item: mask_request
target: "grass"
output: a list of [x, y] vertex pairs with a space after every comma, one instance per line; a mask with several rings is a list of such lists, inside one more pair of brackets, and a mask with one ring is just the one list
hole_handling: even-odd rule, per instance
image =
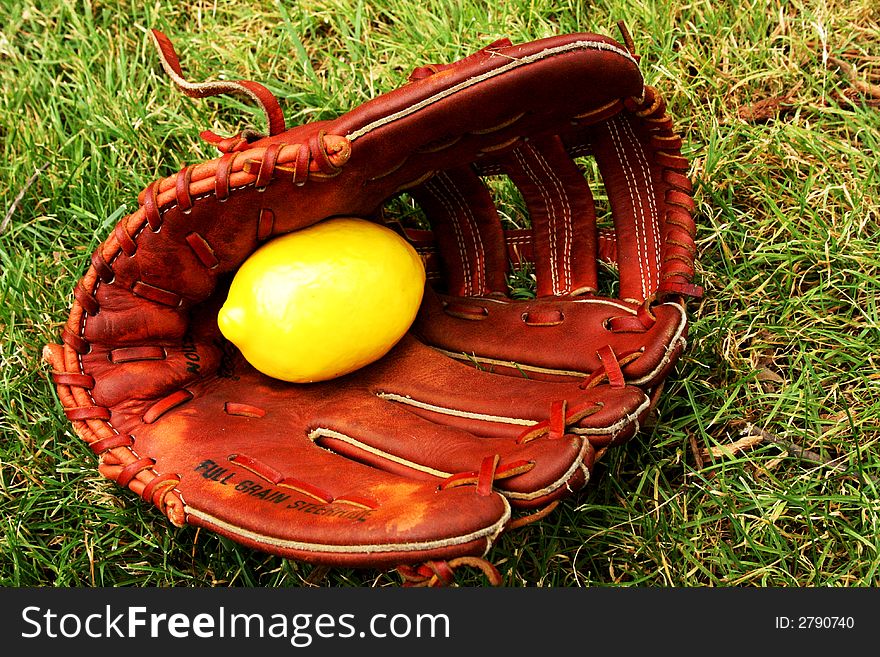
[[[172, 527], [157, 511], [98, 475], [94, 458], [69, 428], [40, 359], [41, 347], [56, 338], [90, 254], [118, 219], [136, 207], [136, 194], [151, 181], [215, 154], [197, 135], [205, 127], [227, 135], [250, 123], [264, 129], [256, 109], [233, 98], [187, 99], [163, 75], [145, 30], [154, 26], [173, 36], [190, 79], [253, 79], [265, 83], [280, 97], [289, 125], [330, 117], [398, 85], [417, 64], [455, 60], [504, 35], [518, 42], [575, 30], [617, 35], [615, 21], [623, 19], [633, 33], [648, 82], [662, 89], [684, 138], [696, 188], [700, 280], [706, 297], [693, 307], [690, 345], [667, 386], [655, 420], [630, 443], [603, 456], [589, 488], [541, 521], [505, 536], [490, 555], [512, 586], [873, 586], [880, 583], [880, 384], [878, 296], [880, 289], [880, 107], [827, 59], [838, 56], [857, 68], [858, 81], [875, 84], [880, 76], [880, 11], [872, 0], [774, 0], [769, 2], [516, 0], [502, 3], [441, 0], [401, 3], [318, 0], [244, 3], [12, 0], [0, 25], [0, 360], [0, 586], [303, 586], [311, 567], [248, 550], [203, 531]], [[326, 586], [398, 585], [397, 574], [336, 569], [319, 581]], [[461, 584], [481, 584], [481, 577], [464, 573]], [[516, 215], [516, 198], [504, 206]]]

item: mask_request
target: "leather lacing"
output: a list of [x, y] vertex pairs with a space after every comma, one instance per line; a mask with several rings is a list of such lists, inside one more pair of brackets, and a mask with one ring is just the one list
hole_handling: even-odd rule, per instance
[[654, 164], [659, 168], [661, 183], [664, 189], [665, 211], [662, 240], [663, 248], [659, 286], [656, 292], [656, 300], [677, 299], [684, 297], [699, 298], [703, 293], [702, 287], [693, 284], [696, 228], [692, 215], [695, 210], [692, 184], [687, 176], [690, 166], [688, 159], [681, 154], [682, 138], [675, 132], [672, 120], [666, 113], [666, 101], [655, 87], [646, 84], [641, 98], [628, 98], [623, 102], [625, 109], [642, 120], [650, 135], [649, 148]]
[[396, 569], [404, 579], [403, 587], [441, 587], [453, 585], [455, 578], [455, 570], [464, 566], [476, 568], [482, 571], [492, 586], [500, 586], [502, 582], [501, 574], [493, 564], [483, 558], [470, 556], [464, 556], [445, 561], [430, 561], [416, 565], [401, 565]]
[[578, 386], [582, 389], [587, 389], [606, 382], [613, 388], [622, 388], [626, 386], [626, 381], [623, 368], [640, 357], [643, 352], [641, 348], [625, 351], [617, 354], [611, 346], [607, 345], [597, 351], [601, 366], [584, 379]]
[[[282, 176], [299, 186], [311, 179], [322, 180], [339, 174], [350, 155], [350, 143], [343, 137], [319, 131], [302, 144], [273, 143], [263, 148], [251, 148], [249, 142], [260, 135], [247, 130], [234, 137], [219, 139], [208, 130], [201, 134], [224, 154], [213, 162], [182, 168], [176, 175], [153, 182], [140, 193], [138, 210], [119, 222], [108, 238], [92, 255], [90, 269], [75, 286], [71, 318], [62, 332], [62, 342], [78, 356], [90, 353], [93, 347], [85, 337], [86, 321], [100, 312], [98, 287], [115, 283], [114, 263], [119, 256], [135, 257], [138, 249], [138, 239], [145, 229], [157, 233], [175, 207], [182, 215], [189, 215], [199, 200], [212, 196], [223, 202], [239, 190], [254, 186], [260, 191]], [[66, 417], [75, 423], [94, 452], [100, 456], [111, 479], [151, 500], [178, 525], [181, 517], [171, 518], [165, 497], [180, 481], [179, 475], [155, 472], [153, 460], [141, 458], [134, 450], [134, 437], [118, 434], [111, 422], [111, 410], [94, 402], [90, 392], [95, 386], [94, 378], [84, 372], [79, 358], [80, 371], [67, 371], [62, 357], [49, 354], [56, 370], [51, 376], [62, 395]], [[132, 284], [131, 293], [163, 306], [178, 307], [183, 301], [182, 294], [138, 280]], [[203, 234], [193, 231], [182, 235], [182, 239], [206, 270], [219, 266], [219, 256]], [[184, 389], [171, 392], [147, 409], [142, 419], [147, 423], [153, 422], [166, 412], [193, 399], [193, 393]], [[113, 363], [168, 357], [164, 347], [146, 345], [112, 352], [108, 355]], [[257, 228], [258, 237], [263, 240], [271, 236], [275, 224], [272, 211], [261, 211]], [[253, 409], [243, 409], [233, 404], [232, 413], [254, 413]], [[175, 54], [168, 68], [180, 74]], [[284, 125], [275, 118], [269, 121], [275, 132]], [[227, 88], [215, 87], [214, 93], [229, 92]], [[166, 47], [163, 53], [166, 59], [171, 51]]]
[[494, 482], [522, 474], [532, 469], [535, 465], [534, 461], [522, 460], [517, 460], [500, 466], [500, 455], [497, 454], [493, 456], [488, 456], [483, 459], [479, 470], [456, 473], [443, 480], [438, 487], [438, 491], [462, 485], [476, 485], [476, 495], [485, 496], [491, 495]]
[[[404, 587], [445, 587], [455, 584], [455, 571], [465, 566], [481, 570], [491, 586], [499, 586], [503, 584], [503, 579], [497, 567], [483, 557], [465, 556], [449, 560], [436, 560], [414, 565], [402, 565], [397, 568], [398, 573], [404, 578]], [[541, 520], [551, 513], [559, 505], [559, 500], [555, 500], [533, 513], [510, 520], [505, 527], [505, 531], [510, 531]]]
[[584, 401], [571, 404], [565, 400], [558, 400], [551, 403], [548, 419], [536, 423], [523, 430], [516, 439], [517, 444], [523, 444], [542, 437], [550, 439], [558, 439], [566, 435], [567, 427], [589, 416], [602, 410], [604, 403], [600, 401]]

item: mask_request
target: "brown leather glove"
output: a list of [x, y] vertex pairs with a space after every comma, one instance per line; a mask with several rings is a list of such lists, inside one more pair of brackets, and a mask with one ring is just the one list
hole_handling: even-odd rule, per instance
[[[205, 527], [253, 548], [317, 564], [400, 569], [411, 583], [446, 583], [457, 564], [479, 565], [496, 584], [498, 573], [483, 559], [500, 533], [544, 512], [586, 483], [598, 450], [634, 435], [685, 344], [687, 322], [683, 299], [700, 293], [692, 283], [695, 231], [686, 162], [659, 93], [645, 85], [631, 46], [594, 34], [569, 34], [515, 46], [502, 40], [457, 63], [418, 68], [405, 85], [334, 119], [287, 129], [277, 100], [253, 81], [193, 84], [185, 79], [171, 44], [162, 33], [153, 32], [165, 70], [192, 97], [239, 91], [262, 105], [268, 118], [269, 136], [246, 131], [229, 139], [203, 132], [224, 154], [149, 185], [140, 195], [138, 210], [121, 220], [92, 256], [91, 265], [77, 285], [61, 343], [44, 349], [61, 403], [76, 432], [100, 458], [100, 472], [160, 508], [174, 524]], [[430, 275], [422, 310], [410, 332], [382, 360], [344, 377], [316, 384], [289, 384], [257, 373], [219, 333], [215, 318], [234, 272], [255, 249], [270, 238], [338, 215], [382, 219], [382, 207], [403, 192], [412, 196], [430, 222], [430, 230], [401, 228], [423, 255]], [[507, 176], [520, 191], [531, 219], [531, 230], [505, 230], [483, 177]], [[613, 218], [613, 228], [601, 228], [579, 158], [594, 157]], [[512, 300], [507, 282], [511, 267], [532, 262], [537, 287], [535, 299]]]

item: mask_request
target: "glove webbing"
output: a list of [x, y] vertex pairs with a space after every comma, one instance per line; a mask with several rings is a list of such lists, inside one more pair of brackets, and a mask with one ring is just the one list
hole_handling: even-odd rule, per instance
[[[687, 177], [688, 161], [680, 154], [681, 142], [665, 113], [665, 103], [656, 90], [646, 86], [644, 99], [628, 99], [587, 118], [594, 120], [613, 110], [616, 114], [572, 135], [534, 139], [480, 165], [441, 172], [409, 191], [432, 225], [446, 225], [444, 231], [406, 231], [427, 258], [429, 275], [445, 270], [446, 292], [457, 297], [507, 294], [508, 262], [520, 263], [527, 259], [534, 263], [538, 297], [597, 293], [598, 285], [597, 260], [614, 261], [620, 269], [620, 298], [638, 303], [659, 298], [702, 295], [701, 289], [693, 284], [695, 255], [692, 186]], [[497, 209], [481, 176], [506, 174], [521, 192], [533, 225], [530, 230], [503, 231]], [[607, 191], [614, 218], [614, 232], [597, 229], [592, 191], [572, 158], [587, 154], [595, 156]]]

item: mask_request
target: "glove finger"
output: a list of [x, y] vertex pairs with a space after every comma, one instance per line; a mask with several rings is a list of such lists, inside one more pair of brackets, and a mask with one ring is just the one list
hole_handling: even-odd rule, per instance
[[[482, 157], [478, 171], [483, 175], [505, 173], [522, 194], [531, 224], [531, 255], [538, 296], [592, 293], [598, 290], [597, 258], [598, 254], [598, 234], [592, 194], [583, 174], [566, 152], [561, 140], [554, 135], [533, 138], [495, 158]], [[432, 226], [444, 275], [443, 288], [448, 294], [462, 296], [502, 295], [507, 293], [508, 257], [501, 221], [491, 195], [475, 170], [467, 166], [441, 172], [409, 192]]]
[[462, 298], [436, 294], [428, 289], [412, 330], [419, 338], [454, 358], [494, 371], [525, 375], [535, 379], [555, 380], [574, 377], [588, 377], [604, 367], [601, 353], [610, 349], [621, 363], [622, 374], [629, 384], [649, 387], [663, 379], [684, 346], [687, 336], [687, 319], [683, 307], [675, 303], [665, 303], [652, 306], [631, 304], [612, 299], [585, 296], [574, 299], [546, 298], [515, 302], [494, 298]]
[[[344, 395], [339, 404], [321, 409], [314, 419], [310, 437], [319, 446], [362, 463], [408, 477], [433, 480], [440, 488], [470, 484], [496, 487], [514, 506], [531, 508], [544, 505], [583, 487], [588, 479], [593, 459], [592, 444], [571, 434], [560, 435], [555, 438], [525, 442], [513, 437], [479, 437], [463, 429], [433, 421], [411, 411], [409, 405], [396, 403], [358, 389]], [[491, 475], [485, 472], [486, 467], [491, 467]]]
[[507, 251], [500, 219], [493, 201], [484, 184], [470, 168], [457, 167], [439, 173], [423, 184], [411, 190], [411, 194], [434, 226], [444, 227], [435, 231], [438, 251], [444, 267], [444, 287], [451, 295], [476, 296], [507, 293]]
[[[129, 448], [106, 454], [100, 470], [111, 479], [137, 490], [130, 479], [132, 464], [145, 463], [148, 467], [137, 474], [144, 483], [139, 492], [150, 500], [157, 494], [157, 487], [146, 488], [159, 478], [172, 476], [173, 488], [160, 494], [179, 497], [183, 505], [176, 521], [205, 527], [260, 549], [294, 558], [337, 565], [395, 565], [465, 555], [483, 555], [511, 517], [508, 503], [493, 490], [472, 487], [440, 488], [436, 480], [420, 480], [360, 463], [323, 448], [316, 442], [306, 409], [316, 396], [291, 397], [289, 389], [279, 393], [255, 374], [191, 387], [192, 398], [148, 424], [138, 423], [136, 439]], [[112, 424], [121, 427], [127, 424], [122, 412], [113, 411]]]
[[[451, 356], [502, 372], [525, 372], [538, 379], [593, 375], [612, 359], [628, 383], [650, 388], [664, 379], [686, 345], [687, 321], [679, 295], [699, 296], [699, 289], [692, 285], [694, 252], [691, 186], [686, 176], [687, 160], [680, 156], [680, 139], [674, 134], [661, 97], [648, 86], [642, 98], [621, 100], [605, 109], [608, 115], [565, 134], [565, 142], [554, 136], [537, 137], [498, 155], [486, 154], [474, 170], [443, 178], [442, 184], [429, 182], [413, 193], [431, 223], [444, 278], [428, 278], [442, 294], [440, 299], [427, 295], [413, 331], [422, 339]], [[478, 175], [507, 174], [522, 193], [531, 221], [528, 254], [534, 268], [538, 301], [505, 302], [504, 294], [486, 284], [461, 285], [457, 282], [487, 281], [492, 275], [489, 265], [500, 261], [498, 251], [507, 251], [508, 240], [499, 238], [500, 220]], [[593, 151], [610, 200], [615, 227], [614, 260], [620, 271], [620, 300], [595, 296], [600, 284], [596, 265], [602, 251], [592, 193], [572, 157]], [[657, 303], [656, 295], [674, 297], [670, 302]], [[438, 187], [442, 187], [442, 203], [437, 203]], [[487, 257], [487, 243], [495, 255]]]
[[[641, 389], [631, 385], [583, 387], [582, 381], [557, 382], [502, 375], [468, 366], [420, 343], [410, 336], [406, 336], [397, 347], [363, 373], [372, 391], [383, 398], [404, 406], [412, 412], [434, 422], [456, 427], [476, 435], [516, 438], [536, 423], [549, 421], [561, 403], [579, 410], [582, 416], [591, 415], [594, 423], [616, 424], [620, 416], [632, 414], [644, 404], [645, 396]], [[408, 372], [408, 377], [401, 377], [399, 372]], [[568, 418], [566, 426], [575, 423]]]
[[680, 154], [681, 140], [673, 129], [671, 120], [665, 113], [665, 102], [653, 88], [646, 86], [642, 98], [630, 98], [623, 101], [627, 111], [588, 127], [579, 135], [570, 137], [569, 148], [583, 139], [590, 144], [606, 189], [612, 212], [617, 240], [617, 261], [619, 269], [619, 298], [639, 303], [655, 297], [699, 296], [700, 290], [692, 284], [694, 273], [694, 227], [690, 216], [694, 209], [690, 183], [687, 177], [690, 162]]
[[536, 293], [539, 297], [589, 293], [598, 291], [596, 218], [592, 194], [582, 173], [567, 154], [561, 140], [553, 135], [534, 139], [504, 154], [499, 161], [500, 166], [521, 192], [531, 221], [534, 247], [534, 274], [536, 281]]
[[596, 293], [600, 286], [596, 264], [600, 252], [595, 205], [589, 185], [573, 158], [589, 154], [595, 158], [611, 211], [616, 234], [619, 298], [639, 304], [656, 296], [699, 295], [699, 290], [692, 284], [695, 256], [692, 187], [687, 177], [690, 162], [681, 155], [681, 141], [665, 111], [666, 105], [656, 89], [645, 85], [639, 96], [624, 96], [606, 105], [577, 116], [556, 135], [533, 136], [528, 140], [513, 138], [501, 148], [485, 152], [472, 168], [457, 167], [455, 175], [424, 183], [411, 191], [434, 231], [442, 267], [450, 283], [443, 291], [457, 296], [477, 296], [500, 291], [480, 282], [498, 278], [496, 267], [505, 269], [499, 217], [479, 176], [507, 175], [522, 195], [531, 223], [530, 252], [538, 297]]
[[[374, 394], [404, 407], [413, 413], [435, 424], [454, 427], [474, 435], [514, 439], [518, 445], [538, 437], [559, 438], [568, 432], [586, 437], [593, 448], [620, 444], [631, 438], [652, 408], [653, 400], [642, 388], [626, 384], [620, 372], [607, 374], [605, 368], [585, 379], [554, 381], [500, 375], [466, 365], [422, 344], [411, 336], [407, 336], [385, 358], [364, 371], [364, 380]], [[537, 480], [544, 489], [553, 478], [535, 479], [543, 469], [537, 469], [529, 477], [513, 479], [501, 487], [512, 490], [514, 483], [522, 490]], [[589, 451], [579, 458], [591, 468], [592, 458]], [[569, 481], [565, 487], [575, 489], [580, 485]], [[410, 377], [400, 377], [400, 371], [410, 372]]]
[[[263, 416], [266, 399], [279, 406], [272, 411], [275, 417], [291, 416], [308, 425], [308, 437], [317, 444], [372, 466], [410, 477], [444, 479], [479, 470], [486, 458], [498, 456], [496, 469], [499, 486], [517, 505], [537, 506], [583, 486], [592, 463], [591, 446], [565, 433], [567, 427], [590, 415], [590, 426], [612, 428], [642, 405], [645, 396], [637, 389], [584, 389], [572, 384], [547, 383], [494, 375], [463, 365], [407, 336], [382, 360], [335, 381], [308, 385], [291, 385], [257, 374], [238, 353], [226, 363], [224, 377], [237, 381], [234, 391], [240, 397], [227, 399], [221, 408], [245, 409], [246, 413]], [[521, 441], [522, 433], [545, 419], [555, 424], [546, 441]], [[162, 400], [141, 412], [151, 420], [157, 415], [153, 408], [171, 408]], [[578, 416], [563, 413], [566, 402], [572, 409], [581, 408]], [[221, 407], [218, 402], [211, 416], [219, 416]], [[180, 398], [179, 392], [171, 392], [167, 398]], [[482, 390], [476, 398], [471, 391]]]

